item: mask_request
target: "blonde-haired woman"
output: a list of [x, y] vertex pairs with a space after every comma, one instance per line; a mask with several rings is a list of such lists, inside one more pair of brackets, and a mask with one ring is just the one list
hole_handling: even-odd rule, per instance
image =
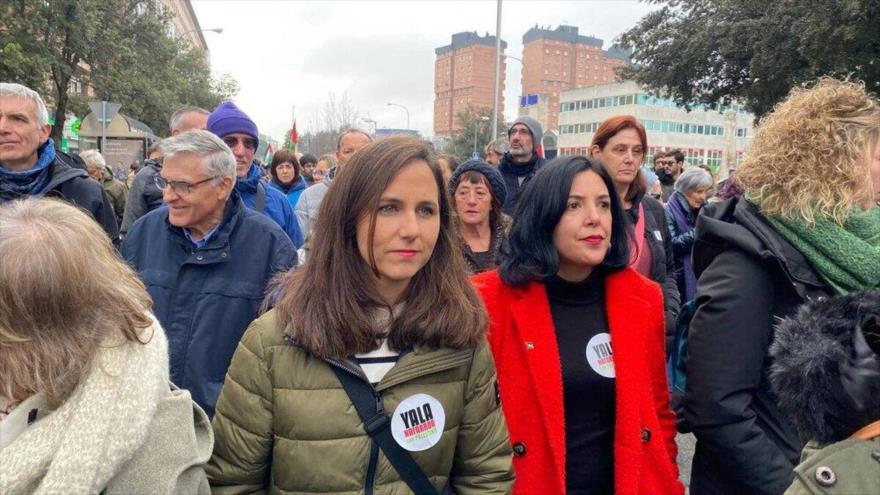
[[691, 322], [688, 346], [685, 416], [697, 438], [690, 492], [697, 494], [781, 494], [790, 484], [803, 445], [788, 417], [780, 413], [768, 380], [768, 349], [777, 319], [792, 315], [804, 301], [818, 296], [850, 293], [877, 288], [880, 283], [880, 179], [880, 104], [861, 84], [825, 78], [808, 88], [797, 88], [761, 122], [746, 161], [737, 169], [737, 180], [744, 189], [744, 195], [706, 207], [697, 222], [693, 261], [697, 277], [696, 312]]
[[59, 200], [29, 199], [0, 205], [0, 492], [6, 495], [32, 493], [209, 493], [203, 466], [210, 456], [213, 438], [207, 416], [193, 404], [188, 392], [170, 389], [167, 342], [162, 329], [150, 313], [151, 301], [144, 287], [131, 270], [121, 262], [103, 230], [84, 212]]

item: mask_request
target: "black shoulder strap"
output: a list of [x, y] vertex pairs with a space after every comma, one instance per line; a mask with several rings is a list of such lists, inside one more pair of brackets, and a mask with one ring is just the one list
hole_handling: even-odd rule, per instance
[[264, 187], [261, 182], [257, 182], [257, 188], [255, 204], [255, 212], [263, 213], [265, 207], [266, 195], [266, 191]]
[[390, 420], [383, 410], [381, 395], [367, 382], [345, 371], [334, 365], [330, 365], [350, 399], [363, 423], [364, 428], [373, 441], [377, 443], [389, 461], [409, 488], [417, 495], [439, 495], [436, 489], [430, 482], [420, 467], [412, 458], [393, 438], [390, 427]]

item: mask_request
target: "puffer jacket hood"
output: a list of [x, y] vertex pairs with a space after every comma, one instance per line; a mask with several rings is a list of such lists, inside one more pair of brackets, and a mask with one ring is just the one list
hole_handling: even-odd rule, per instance
[[770, 380], [778, 396], [780, 408], [794, 419], [800, 434], [804, 439], [824, 444], [843, 440], [862, 427], [880, 418], [880, 297], [880, 291], [870, 291], [846, 296], [817, 299], [803, 306], [796, 315], [783, 321], [777, 327], [770, 354], [774, 361], [770, 369]]
[[[739, 197], [736, 197], [704, 207], [697, 220], [695, 231], [695, 248], [693, 252], [693, 265], [695, 274], [698, 279], [717, 254], [729, 247], [734, 247], [759, 260], [777, 264], [801, 297], [806, 297], [818, 289], [825, 287], [819, 276], [801, 253], [783, 238], [765, 219], [756, 206]], [[702, 245], [697, 249], [696, 244]]]

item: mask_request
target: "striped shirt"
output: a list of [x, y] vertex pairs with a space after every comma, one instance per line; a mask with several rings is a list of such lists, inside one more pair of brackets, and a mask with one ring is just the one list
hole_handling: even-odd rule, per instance
[[355, 361], [362, 369], [370, 382], [374, 386], [380, 382], [384, 377], [394, 366], [399, 358], [399, 353], [391, 350], [388, 346], [387, 339], [380, 339], [381, 344], [379, 348], [370, 352], [355, 355]]

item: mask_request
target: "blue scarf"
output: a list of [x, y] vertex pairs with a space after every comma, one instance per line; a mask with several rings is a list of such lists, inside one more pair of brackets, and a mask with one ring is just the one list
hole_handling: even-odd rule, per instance
[[34, 167], [27, 171], [17, 172], [8, 170], [0, 163], [0, 200], [6, 201], [26, 196], [43, 194], [50, 181], [50, 166], [56, 157], [53, 139], [48, 139], [38, 150], [38, 160]]

